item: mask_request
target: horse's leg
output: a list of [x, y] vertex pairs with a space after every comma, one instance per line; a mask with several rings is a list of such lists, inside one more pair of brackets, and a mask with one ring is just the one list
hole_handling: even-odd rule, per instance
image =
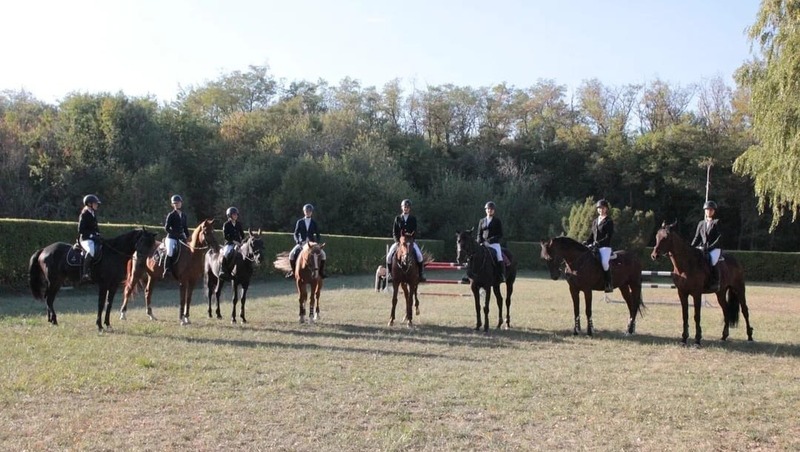
[[731, 289], [736, 297], [738, 297], [739, 302], [741, 311], [746, 323], [746, 330], [748, 341], [753, 341], [753, 329], [751, 326], [749, 319], [749, 310], [747, 306], [745, 294], [745, 286], [743, 282], [735, 288], [732, 287]]
[[316, 301], [315, 297], [316, 287], [317, 286], [316, 282], [313, 278], [309, 283], [308, 303], [309, 307], [308, 312], [308, 318], [310, 323], [314, 323], [316, 319], [315, 318]]
[[630, 335], [634, 333], [635, 329], [635, 324], [636, 314], [638, 310], [638, 304], [635, 300], [627, 283], [619, 286], [619, 289], [625, 301], [629, 311], [629, 318], [628, 323], [626, 329], [625, 335]]
[[695, 337], [695, 344], [699, 346], [702, 338], [701, 319], [702, 296], [702, 292], [698, 290], [698, 292], [692, 295], [694, 303], [694, 317], [696, 334]]
[[727, 289], [724, 289], [719, 292], [716, 292], [715, 295], [720, 306], [722, 310], [724, 318], [722, 336], [720, 341], [726, 341], [729, 335], [729, 329], [730, 321], [726, 299]]
[[154, 321], [157, 320], [154, 315], [152, 309], [151, 303], [152, 295], [152, 291], [156, 278], [152, 275], [148, 275], [147, 283], [145, 289], [145, 302], [147, 309], [147, 314], [150, 320]]
[[592, 301], [593, 295], [591, 289], [586, 289], [588, 290], [584, 290], [585, 306], [585, 311], [587, 319], [587, 330], [586, 334], [591, 337], [593, 336], [594, 330], [592, 316]]
[[681, 342], [686, 346], [688, 338], [689, 335], [688, 330], [689, 326], [688, 319], [689, 316], [688, 311], [688, 301], [689, 293], [681, 293], [679, 290], [679, 297], [681, 305], [682, 318], [683, 324], [683, 329], [681, 338]]
[[179, 285], [180, 289], [179, 291], [180, 295], [179, 316], [181, 325], [188, 325], [189, 321], [186, 315], [187, 306], [186, 305], [186, 295], [187, 291], [186, 289], [187, 283], [181, 282]]
[[514, 283], [512, 278], [512, 280], [507, 279], [506, 284], [506, 302], [505, 300], [506, 308], [506, 328], [511, 329], [510, 316], [510, 310], [511, 302], [513, 291], [513, 287]]
[[184, 285], [186, 286], [185, 309], [185, 321], [187, 325], [191, 323], [189, 319], [190, 315], [190, 308], [194, 287], [196, 284], [196, 280], [190, 280]]
[[100, 283], [98, 289], [98, 307], [96, 323], [99, 332], [103, 332], [102, 317], [102, 313], [106, 303], [107, 290], [104, 284]]
[[56, 295], [60, 288], [60, 285], [49, 285], [45, 293], [46, 305], [47, 308], [48, 322], [55, 326], [58, 325], [56, 312], [54, 308], [54, 302]]
[[480, 298], [479, 288], [476, 283], [472, 282], [471, 285], [471, 289], [473, 293], [477, 320], [475, 330], [478, 331], [481, 329], [482, 325], [481, 311]]
[[323, 279], [318, 279], [315, 289], [315, 320], [320, 320], [320, 295], [323, 284]]
[[236, 325], [236, 320], [237, 304], [239, 300], [238, 297], [238, 284], [235, 280], [231, 280], [231, 285], [233, 293], [232, 294], [232, 302], [231, 323]]
[[399, 283], [397, 282], [397, 278], [392, 278], [393, 289], [393, 293], [391, 302], [391, 306], [390, 319], [387, 326], [393, 326], [395, 319], [396, 308], [398, 295], [398, 287]]
[[306, 288], [304, 283], [302, 283], [298, 280], [296, 284], [299, 294], [299, 323], [305, 323], [305, 318], [306, 312], [305, 307], [305, 303], [307, 295]]
[[570, 284], [569, 289], [573, 304], [574, 324], [573, 331], [573, 335], [577, 335], [581, 333], [580, 316], [580, 292], [578, 288]]
[[105, 313], [104, 323], [106, 330], [111, 331], [110, 318], [110, 314], [112, 309], [113, 301], [119, 284], [110, 284], [106, 298]]
[[213, 271], [209, 270], [207, 271], [206, 290], [206, 294], [208, 309], [208, 317], [213, 319], [212, 310], [212, 295], [215, 291], [217, 285], [215, 276], [213, 275]]
[[484, 299], [484, 332], [488, 334], [489, 326], [489, 321], [490, 301], [492, 289], [490, 286], [484, 289], [485, 296]]
[[503, 325], [503, 299], [500, 287], [500, 283], [496, 283], [498, 284], [492, 286], [492, 289], [494, 292], [498, 308], [499, 314], [497, 329], [500, 329]]
[[249, 287], [249, 280], [241, 281], [241, 297], [240, 301], [241, 305], [240, 312], [240, 317], [243, 324], [247, 322], [245, 314], [245, 306], [246, 298]]
[[120, 320], [126, 320], [126, 314], [128, 302], [132, 294], [135, 283], [129, 283], [131, 284], [126, 283], [123, 292], [123, 299], [120, 310]]
[[420, 314], [419, 304], [418, 291], [418, 286], [415, 286], [413, 293], [415, 308], [415, 315], [419, 316]]
[[403, 288], [405, 303], [406, 312], [404, 318], [408, 327], [413, 326], [413, 291], [411, 283], [403, 283], [402, 288]]

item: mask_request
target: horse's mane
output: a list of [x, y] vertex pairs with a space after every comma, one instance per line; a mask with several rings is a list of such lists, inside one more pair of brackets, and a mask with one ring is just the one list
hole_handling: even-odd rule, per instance
[[588, 248], [581, 243], [569, 237], [565, 236], [559, 236], [561, 237], [556, 237], [552, 239], [552, 241], [559, 244], [563, 247], [569, 250], [578, 251], [584, 251]]
[[141, 229], [133, 229], [133, 230], [126, 232], [108, 240], [107, 241], [108, 244], [115, 248], [119, 248], [130, 243], [130, 242], [138, 240], [139, 235], [144, 231]]

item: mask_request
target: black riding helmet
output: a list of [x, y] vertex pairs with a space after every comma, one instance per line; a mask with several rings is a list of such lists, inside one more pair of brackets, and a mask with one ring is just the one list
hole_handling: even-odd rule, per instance
[[226, 211], [226, 215], [229, 219], [233, 214], [239, 214], [239, 212], [237, 208], [232, 206], [233, 207], [229, 207]]
[[596, 202], [595, 208], [606, 207], [604, 208], [609, 208], [610, 206], [607, 200], [603, 199], [600, 200]]
[[484, 209], [492, 208], [490, 209], [496, 209], [496, 206], [494, 202], [493, 201], [489, 201], [485, 204]]
[[181, 196], [176, 194], [171, 197], [171, 203], [174, 204], [178, 202], [182, 202], [182, 200]]
[[401, 201], [401, 208], [407, 206], [409, 206], [409, 208], [412, 204], [410, 199], [405, 199]]
[[709, 200], [704, 203], [703, 208], [704, 210], [708, 209], [712, 209], [717, 210], [717, 204], [713, 201]]
[[93, 194], [87, 194], [83, 199], [83, 203], [86, 207], [87, 206], [93, 203], [101, 204], [101, 202], [97, 196]]

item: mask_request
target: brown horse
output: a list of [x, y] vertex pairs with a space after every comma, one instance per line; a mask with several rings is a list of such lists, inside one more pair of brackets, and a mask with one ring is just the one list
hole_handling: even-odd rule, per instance
[[[693, 248], [674, 230], [676, 224], [668, 225], [664, 222], [656, 234], [656, 243], [650, 257], [655, 260], [661, 254], [669, 257], [673, 265], [672, 279], [677, 289], [681, 305], [683, 322], [682, 343], [686, 345], [688, 337], [688, 299], [691, 294], [694, 302], [695, 344], [699, 346], [702, 338], [701, 315], [702, 293], [712, 293], [707, 288], [711, 270], [709, 263], [701, 250]], [[718, 263], [720, 273], [719, 290], [714, 292], [724, 315], [724, 325], [721, 340], [726, 340], [729, 334], [729, 327], [738, 326], [740, 308], [746, 322], [748, 342], [753, 340], [753, 330], [749, 321], [749, 311], [746, 303], [744, 275], [743, 269], [733, 256], [723, 253]]]
[[[593, 336], [594, 330], [592, 319], [592, 291], [604, 291], [603, 271], [600, 261], [588, 247], [568, 237], [558, 237], [541, 241], [541, 258], [545, 260], [552, 279], [557, 280], [561, 274], [561, 263], [565, 263], [564, 273], [572, 299], [575, 322], [573, 334], [577, 335], [581, 332], [580, 319], [580, 292], [583, 292], [585, 301], [585, 312], [587, 319], [587, 336]], [[641, 281], [641, 263], [636, 256], [623, 250], [614, 251], [616, 256], [610, 262], [613, 283], [613, 287], [619, 288], [629, 310], [629, 317], [626, 334], [634, 334], [637, 315], [641, 316], [643, 307]]]
[[[510, 251], [504, 248], [502, 251], [506, 267], [506, 313], [505, 324], [503, 317], [503, 299], [500, 287], [502, 283], [497, 279], [494, 267], [497, 263], [495, 252], [487, 247], [478, 244], [473, 238], [474, 228], [469, 230], [456, 232], [456, 244], [457, 262], [467, 265], [467, 273], [474, 299], [477, 319], [475, 330], [480, 330], [483, 325], [484, 331], [488, 331], [489, 325], [488, 317], [489, 313], [490, 293], [494, 292], [499, 312], [498, 329], [504, 327], [511, 328], [510, 317], [510, 308], [514, 285], [517, 273], [517, 260]], [[481, 288], [485, 292], [484, 309], [484, 319], [483, 324], [481, 318], [480, 293]]]
[[320, 313], [319, 303], [320, 299], [320, 294], [323, 284], [323, 280], [320, 273], [320, 266], [322, 251], [325, 245], [314, 242], [308, 241], [303, 246], [298, 256], [294, 273], [296, 285], [299, 296], [299, 323], [305, 323], [306, 307], [306, 299], [309, 303], [308, 320], [311, 324], [320, 319]]
[[[419, 265], [415, 256], [414, 243], [414, 233], [401, 235], [400, 240], [395, 252], [392, 262], [391, 268], [387, 271], [391, 273], [393, 290], [391, 313], [388, 325], [393, 326], [395, 319], [396, 306], [398, 301], [398, 287], [402, 287], [406, 304], [406, 314], [404, 318], [408, 327], [413, 327], [413, 314], [412, 309], [417, 293], [417, 289], [419, 281]], [[417, 300], [417, 313], [419, 313], [418, 302]]]
[[[179, 318], [182, 325], [190, 324], [189, 314], [193, 291], [199, 280], [203, 276], [205, 253], [211, 247], [218, 247], [214, 234], [213, 219], [208, 219], [201, 222], [193, 231], [189, 244], [179, 242], [178, 253], [172, 268], [180, 287], [180, 297]], [[162, 247], [155, 252], [148, 257], [146, 265], [141, 268], [134, 267], [134, 270], [129, 273], [124, 295], [120, 318], [125, 320], [128, 301], [133, 294], [137, 284], [146, 273], [145, 302], [148, 316], [155, 321], [151, 307], [152, 290], [155, 282], [162, 279], [163, 271], [163, 265], [161, 257], [165, 251]]]

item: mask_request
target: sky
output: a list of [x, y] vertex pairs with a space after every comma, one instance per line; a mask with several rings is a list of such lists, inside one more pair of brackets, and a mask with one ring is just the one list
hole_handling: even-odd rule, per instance
[[57, 102], [71, 92], [121, 92], [129, 96], [152, 96], [170, 103], [180, 91], [209, 82], [234, 71], [247, 71], [250, 65], [268, 65], [274, 77], [287, 81], [323, 79], [334, 85], [346, 76], [378, 89], [395, 78], [415, 87], [448, 84], [478, 88], [503, 83], [523, 88], [546, 78], [574, 90], [584, 81], [595, 78], [609, 86], [651, 82], [657, 79], [684, 86], [720, 76], [733, 87], [733, 72], [753, 55], [745, 29], [755, 21], [759, 0], [485, 0], [119, 0], [25, 0], [0, 3], [0, 90], [27, 91], [45, 102]]

